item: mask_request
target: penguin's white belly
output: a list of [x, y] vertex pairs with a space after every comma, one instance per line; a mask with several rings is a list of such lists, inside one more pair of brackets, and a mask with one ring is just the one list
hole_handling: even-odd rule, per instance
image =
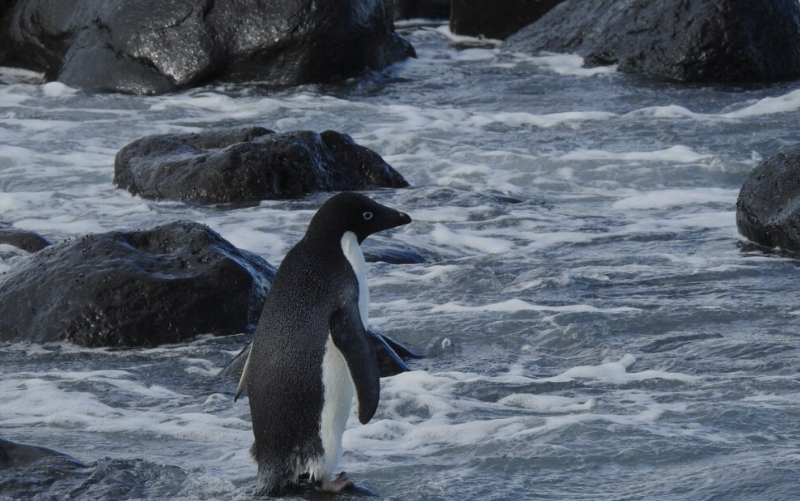
[[[329, 333], [326, 343], [322, 366], [322, 378], [324, 390], [323, 404], [320, 421], [320, 437], [324, 451], [323, 455], [308, 465], [308, 470], [315, 480], [329, 479], [341, 455], [342, 449], [342, 436], [349, 418], [355, 393], [355, 387], [344, 357], [333, 341]], [[366, 330], [368, 323], [369, 293], [366, 280], [366, 265], [362, 251], [355, 234], [347, 231], [341, 239], [342, 251], [350, 264], [358, 282], [359, 290], [358, 306], [362, 323]]]
[[342, 449], [341, 442], [348, 418], [350, 414], [355, 391], [354, 385], [344, 358], [329, 334], [326, 343], [322, 366], [322, 377], [324, 389], [323, 404], [320, 421], [320, 437], [324, 451], [323, 455], [313, 464], [309, 465], [309, 471], [315, 480], [329, 479], [341, 455]]

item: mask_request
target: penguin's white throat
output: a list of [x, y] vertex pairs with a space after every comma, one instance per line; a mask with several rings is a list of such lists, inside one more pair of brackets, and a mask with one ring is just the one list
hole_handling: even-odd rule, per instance
[[368, 328], [369, 318], [369, 292], [367, 284], [367, 280], [366, 265], [361, 247], [360, 246], [356, 234], [350, 231], [346, 231], [341, 239], [341, 247], [344, 255], [350, 264], [358, 281], [359, 289], [359, 297], [358, 302], [361, 319], [366, 330]]

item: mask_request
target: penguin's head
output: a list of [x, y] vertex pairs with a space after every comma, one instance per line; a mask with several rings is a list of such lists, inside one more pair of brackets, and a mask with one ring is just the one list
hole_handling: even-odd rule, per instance
[[353, 232], [360, 243], [370, 235], [374, 233], [410, 223], [411, 219], [409, 215], [380, 204], [369, 198], [358, 193], [348, 192], [342, 192], [328, 199], [320, 208], [311, 220], [307, 233], [309, 237], [328, 235], [338, 240], [348, 231]]

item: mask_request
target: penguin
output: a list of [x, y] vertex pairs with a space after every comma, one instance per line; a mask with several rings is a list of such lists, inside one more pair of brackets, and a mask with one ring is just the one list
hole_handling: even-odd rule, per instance
[[370, 234], [411, 223], [409, 215], [380, 204], [361, 194], [344, 191], [328, 199], [313, 216], [304, 236], [287, 254], [278, 269], [255, 332], [251, 349], [235, 396], [247, 387], [255, 441], [250, 451], [258, 467], [256, 494], [274, 496], [284, 494], [306, 476], [321, 491], [340, 492], [352, 483], [344, 472], [333, 478], [334, 469], [340, 457], [342, 436], [355, 397], [359, 422], [366, 425], [376, 412], [380, 394], [379, 369], [367, 329], [369, 299], [365, 262], [360, 245]]

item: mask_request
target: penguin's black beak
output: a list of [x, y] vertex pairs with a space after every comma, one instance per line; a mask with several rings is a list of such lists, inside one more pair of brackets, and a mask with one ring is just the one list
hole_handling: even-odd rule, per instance
[[398, 212], [397, 221], [397, 226], [408, 224], [412, 222], [412, 221], [411, 217], [407, 214], [402, 212]]

